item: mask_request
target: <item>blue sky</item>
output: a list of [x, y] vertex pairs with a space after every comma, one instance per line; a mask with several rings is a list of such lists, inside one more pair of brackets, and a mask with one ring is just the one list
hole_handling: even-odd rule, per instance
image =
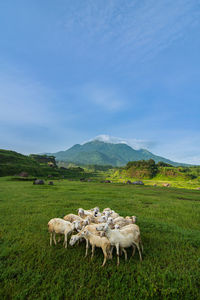
[[164, 156], [175, 161], [200, 164], [200, 2], [196, 0], [137, 1], [117, 0], [75, 0], [41, 1], [10, 0], [0, 1], [0, 148], [13, 150], [23, 153], [53, 152], [66, 149], [77, 143], [81, 143], [103, 134], [126, 140], [136, 148], [146, 148], [156, 154]]

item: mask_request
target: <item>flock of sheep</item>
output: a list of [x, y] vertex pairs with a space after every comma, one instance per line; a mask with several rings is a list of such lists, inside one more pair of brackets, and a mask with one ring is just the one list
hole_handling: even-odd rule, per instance
[[116, 248], [117, 260], [117, 265], [119, 265], [119, 256], [120, 252], [123, 252], [125, 256], [125, 260], [127, 260], [127, 253], [125, 248], [131, 247], [133, 248], [132, 257], [135, 253], [135, 248], [137, 247], [141, 261], [142, 260], [141, 249], [143, 252], [143, 247], [141, 239], [139, 226], [135, 224], [136, 220], [136, 216], [128, 217], [122, 217], [117, 213], [109, 208], [105, 208], [101, 213], [98, 207], [89, 210], [85, 210], [81, 208], [78, 209], [78, 215], [72, 214], [66, 215], [63, 219], [59, 218], [53, 218], [48, 223], [48, 228], [50, 235], [50, 247], [52, 244], [52, 238], [56, 246], [56, 234], [60, 234], [59, 241], [64, 234], [64, 241], [63, 245], [67, 248], [67, 238], [73, 231], [77, 231], [77, 235], [72, 235], [69, 243], [72, 247], [76, 243], [86, 240], [86, 251], [85, 255], [87, 257], [89, 245], [92, 247], [92, 254], [91, 259], [93, 259], [95, 247], [99, 247], [103, 249], [104, 259], [102, 266], [104, 266], [107, 259], [112, 259], [112, 252], [114, 247]]

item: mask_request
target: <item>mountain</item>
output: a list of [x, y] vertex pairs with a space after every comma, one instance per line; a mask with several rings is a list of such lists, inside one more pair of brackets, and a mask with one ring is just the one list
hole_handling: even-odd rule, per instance
[[77, 144], [65, 151], [61, 151], [56, 153], [47, 154], [55, 156], [56, 160], [59, 161], [72, 162], [77, 164], [86, 165], [90, 164], [103, 165], [122, 166], [126, 165], [129, 161], [146, 160], [153, 159], [156, 163], [160, 161], [170, 164], [174, 166], [187, 165], [185, 164], [177, 163], [165, 158], [155, 155], [147, 150], [144, 149], [136, 150], [124, 143], [109, 143], [97, 140], [93, 140], [82, 145]]

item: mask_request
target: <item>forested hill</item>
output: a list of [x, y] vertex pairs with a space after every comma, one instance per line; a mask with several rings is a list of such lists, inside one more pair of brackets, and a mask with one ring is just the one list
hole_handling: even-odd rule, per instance
[[122, 166], [126, 165], [130, 161], [146, 160], [153, 159], [156, 163], [160, 161], [176, 166], [187, 165], [180, 163], [171, 161], [171, 160], [155, 155], [147, 150], [144, 149], [136, 150], [132, 148], [126, 144], [122, 143], [117, 144], [102, 142], [103, 141], [93, 140], [95, 141], [88, 142], [82, 145], [78, 144], [75, 145], [69, 149], [65, 151], [61, 151], [56, 153], [49, 153], [47, 154], [55, 156], [56, 160], [59, 161], [71, 162], [82, 165], [87, 164], [103, 165]]

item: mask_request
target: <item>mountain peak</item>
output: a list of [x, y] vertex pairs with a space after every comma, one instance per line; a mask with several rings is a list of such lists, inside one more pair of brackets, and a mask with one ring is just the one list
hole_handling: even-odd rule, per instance
[[77, 144], [65, 151], [60, 152], [52, 154], [56, 157], [56, 160], [71, 162], [78, 164], [84, 165], [89, 164], [103, 165], [122, 166], [126, 165], [129, 161], [146, 160], [153, 159], [157, 162], [162, 161], [174, 165], [182, 165], [171, 161], [165, 158], [155, 155], [142, 147], [138, 150], [133, 148], [123, 139], [116, 138], [105, 135], [100, 135], [94, 139], [87, 142], [81, 145]]

